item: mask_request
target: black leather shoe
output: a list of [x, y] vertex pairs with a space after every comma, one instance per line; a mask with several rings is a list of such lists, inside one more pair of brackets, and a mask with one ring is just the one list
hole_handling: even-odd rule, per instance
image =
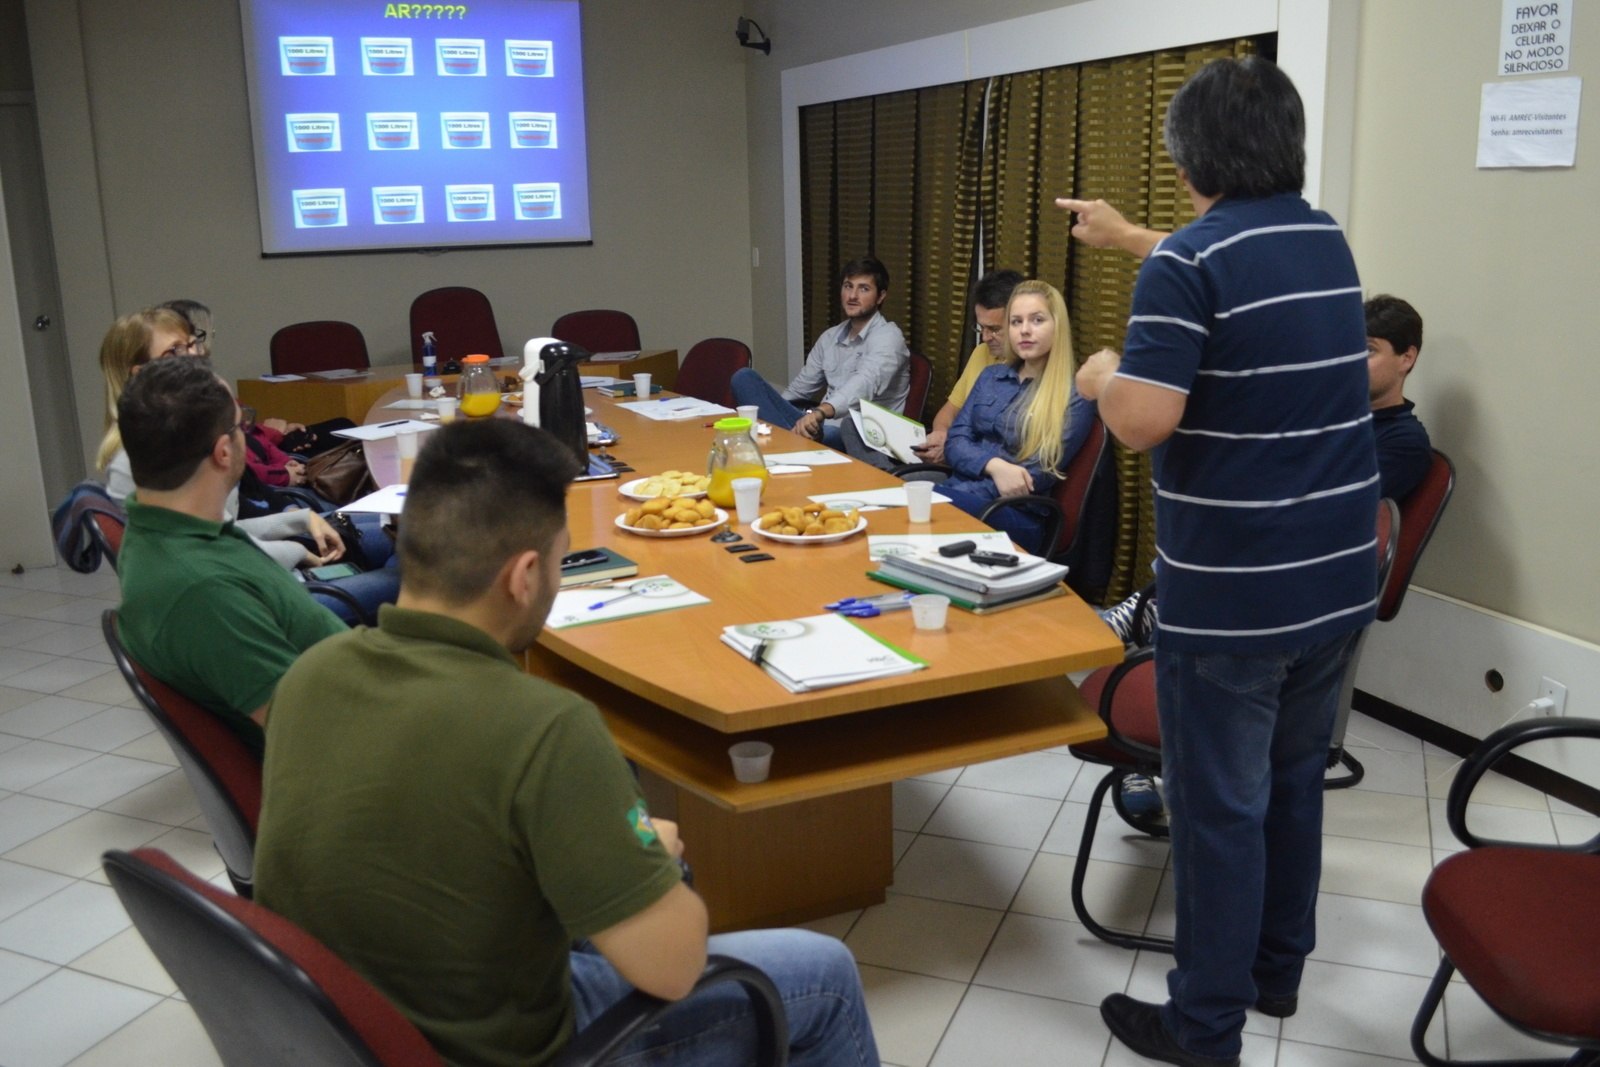
[[1254, 1008], [1263, 1015], [1279, 1018], [1285, 1018], [1293, 1015], [1297, 1012], [1298, 1000], [1296, 993], [1278, 995], [1268, 994], [1260, 994]]
[[1190, 1053], [1182, 1048], [1161, 1022], [1160, 1006], [1140, 1001], [1123, 994], [1112, 994], [1103, 1000], [1100, 1007], [1102, 1018], [1114, 1036], [1134, 1052], [1149, 1059], [1186, 1067], [1237, 1067], [1240, 1059], [1211, 1057]]

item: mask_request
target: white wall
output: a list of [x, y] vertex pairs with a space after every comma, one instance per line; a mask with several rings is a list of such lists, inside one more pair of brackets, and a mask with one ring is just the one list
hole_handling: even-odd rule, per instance
[[113, 0], [27, 0], [29, 32], [71, 354], [86, 450], [91, 452], [104, 419], [96, 359], [99, 340], [114, 316], [178, 295], [201, 299], [217, 311], [219, 369], [233, 378], [267, 371], [267, 339], [282, 324], [320, 318], [347, 319], [363, 329], [376, 364], [409, 358], [407, 311], [415, 294], [439, 285], [465, 284], [489, 294], [508, 350], [547, 330], [558, 314], [583, 307], [615, 306], [634, 314], [646, 344], [685, 348], [705, 336], [750, 337], [744, 58], [731, 33], [740, 6], [733, 0], [664, 5], [650, 0], [614, 0], [583, 5], [594, 243], [589, 247], [261, 259], [237, 4], [223, 0], [170, 0], [156, 5]]

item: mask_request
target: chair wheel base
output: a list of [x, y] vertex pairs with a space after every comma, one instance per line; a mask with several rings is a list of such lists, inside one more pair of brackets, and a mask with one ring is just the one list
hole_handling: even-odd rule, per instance
[[1351, 788], [1362, 781], [1365, 773], [1363, 765], [1344, 748], [1337, 746], [1329, 750], [1327, 767], [1329, 771], [1342, 765], [1346, 768], [1345, 773], [1326, 775], [1324, 781], [1324, 790]]

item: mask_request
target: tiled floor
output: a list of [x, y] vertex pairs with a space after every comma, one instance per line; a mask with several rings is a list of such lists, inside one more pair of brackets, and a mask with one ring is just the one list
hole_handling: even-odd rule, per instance
[[[0, 577], [0, 1067], [105, 1067], [128, 1064], [200, 1067], [218, 1062], [192, 1012], [132, 929], [97, 866], [103, 849], [154, 844], [222, 886], [227, 882], [182, 775], [113, 670], [98, 631], [99, 612], [115, 604], [114, 578], [53, 569]], [[845, 939], [857, 956], [884, 1060], [901, 1067], [1122, 1066], [1141, 1062], [1110, 1041], [1095, 1007], [1111, 991], [1161, 998], [1167, 957], [1121, 950], [1097, 941], [1074, 919], [1067, 887], [1096, 771], [1063, 752], [1043, 752], [903, 782], [895, 787], [896, 882], [887, 904], [812, 924]], [[1251, 1013], [1243, 1058], [1248, 1067], [1368, 1067], [1409, 1061], [1408, 1026], [1438, 957], [1416, 901], [1432, 863], [1458, 846], [1443, 823], [1443, 800], [1456, 760], [1358, 715], [1347, 737], [1368, 769], [1362, 788], [1328, 795], [1319, 945], [1308, 966], [1298, 1015], [1281, 1022]], [[1170, 934], [1172, 906], [1165, 845], [1125, 835], [1112, 815], [1097, 839], [1088, 892], [1091, 911], [1112, 924]], [[1475, 827], [1534, 840], [1580, 841], [1600, 829], [1600, 821], [1504, 780], [1483, 783]], [[1459, 981], [1446, 998], [1444, 1039], [1457, 1055], [1544, 1054], [1547, 1049], [1513, 1036]]]

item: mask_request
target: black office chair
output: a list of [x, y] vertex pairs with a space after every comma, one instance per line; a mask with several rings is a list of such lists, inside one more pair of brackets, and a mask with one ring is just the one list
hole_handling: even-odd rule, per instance
[[[187, 998], [227, 1067], [441, 1067], [444, 1062], [416, 1027], [370, 983], [300, 926], [260, 905], [228, 893], [193, 875], [160, 850], [145, 848], [133, 852], [109, 851], [101, 859], [109, 881], [139, 932]], [[788, 1061], [788, 1031], [781, 998], [768, 977], [758, 969], [728, 957], [712, 956], [694, 991], [730, 981], [742, 985], [756, 1004], [757, 1064], [781, 1067]], [[601, 1064], [673, 1004], [635, 991], [611, 1007], [571, 1040], [552, 1067], [589, 1067]]]

